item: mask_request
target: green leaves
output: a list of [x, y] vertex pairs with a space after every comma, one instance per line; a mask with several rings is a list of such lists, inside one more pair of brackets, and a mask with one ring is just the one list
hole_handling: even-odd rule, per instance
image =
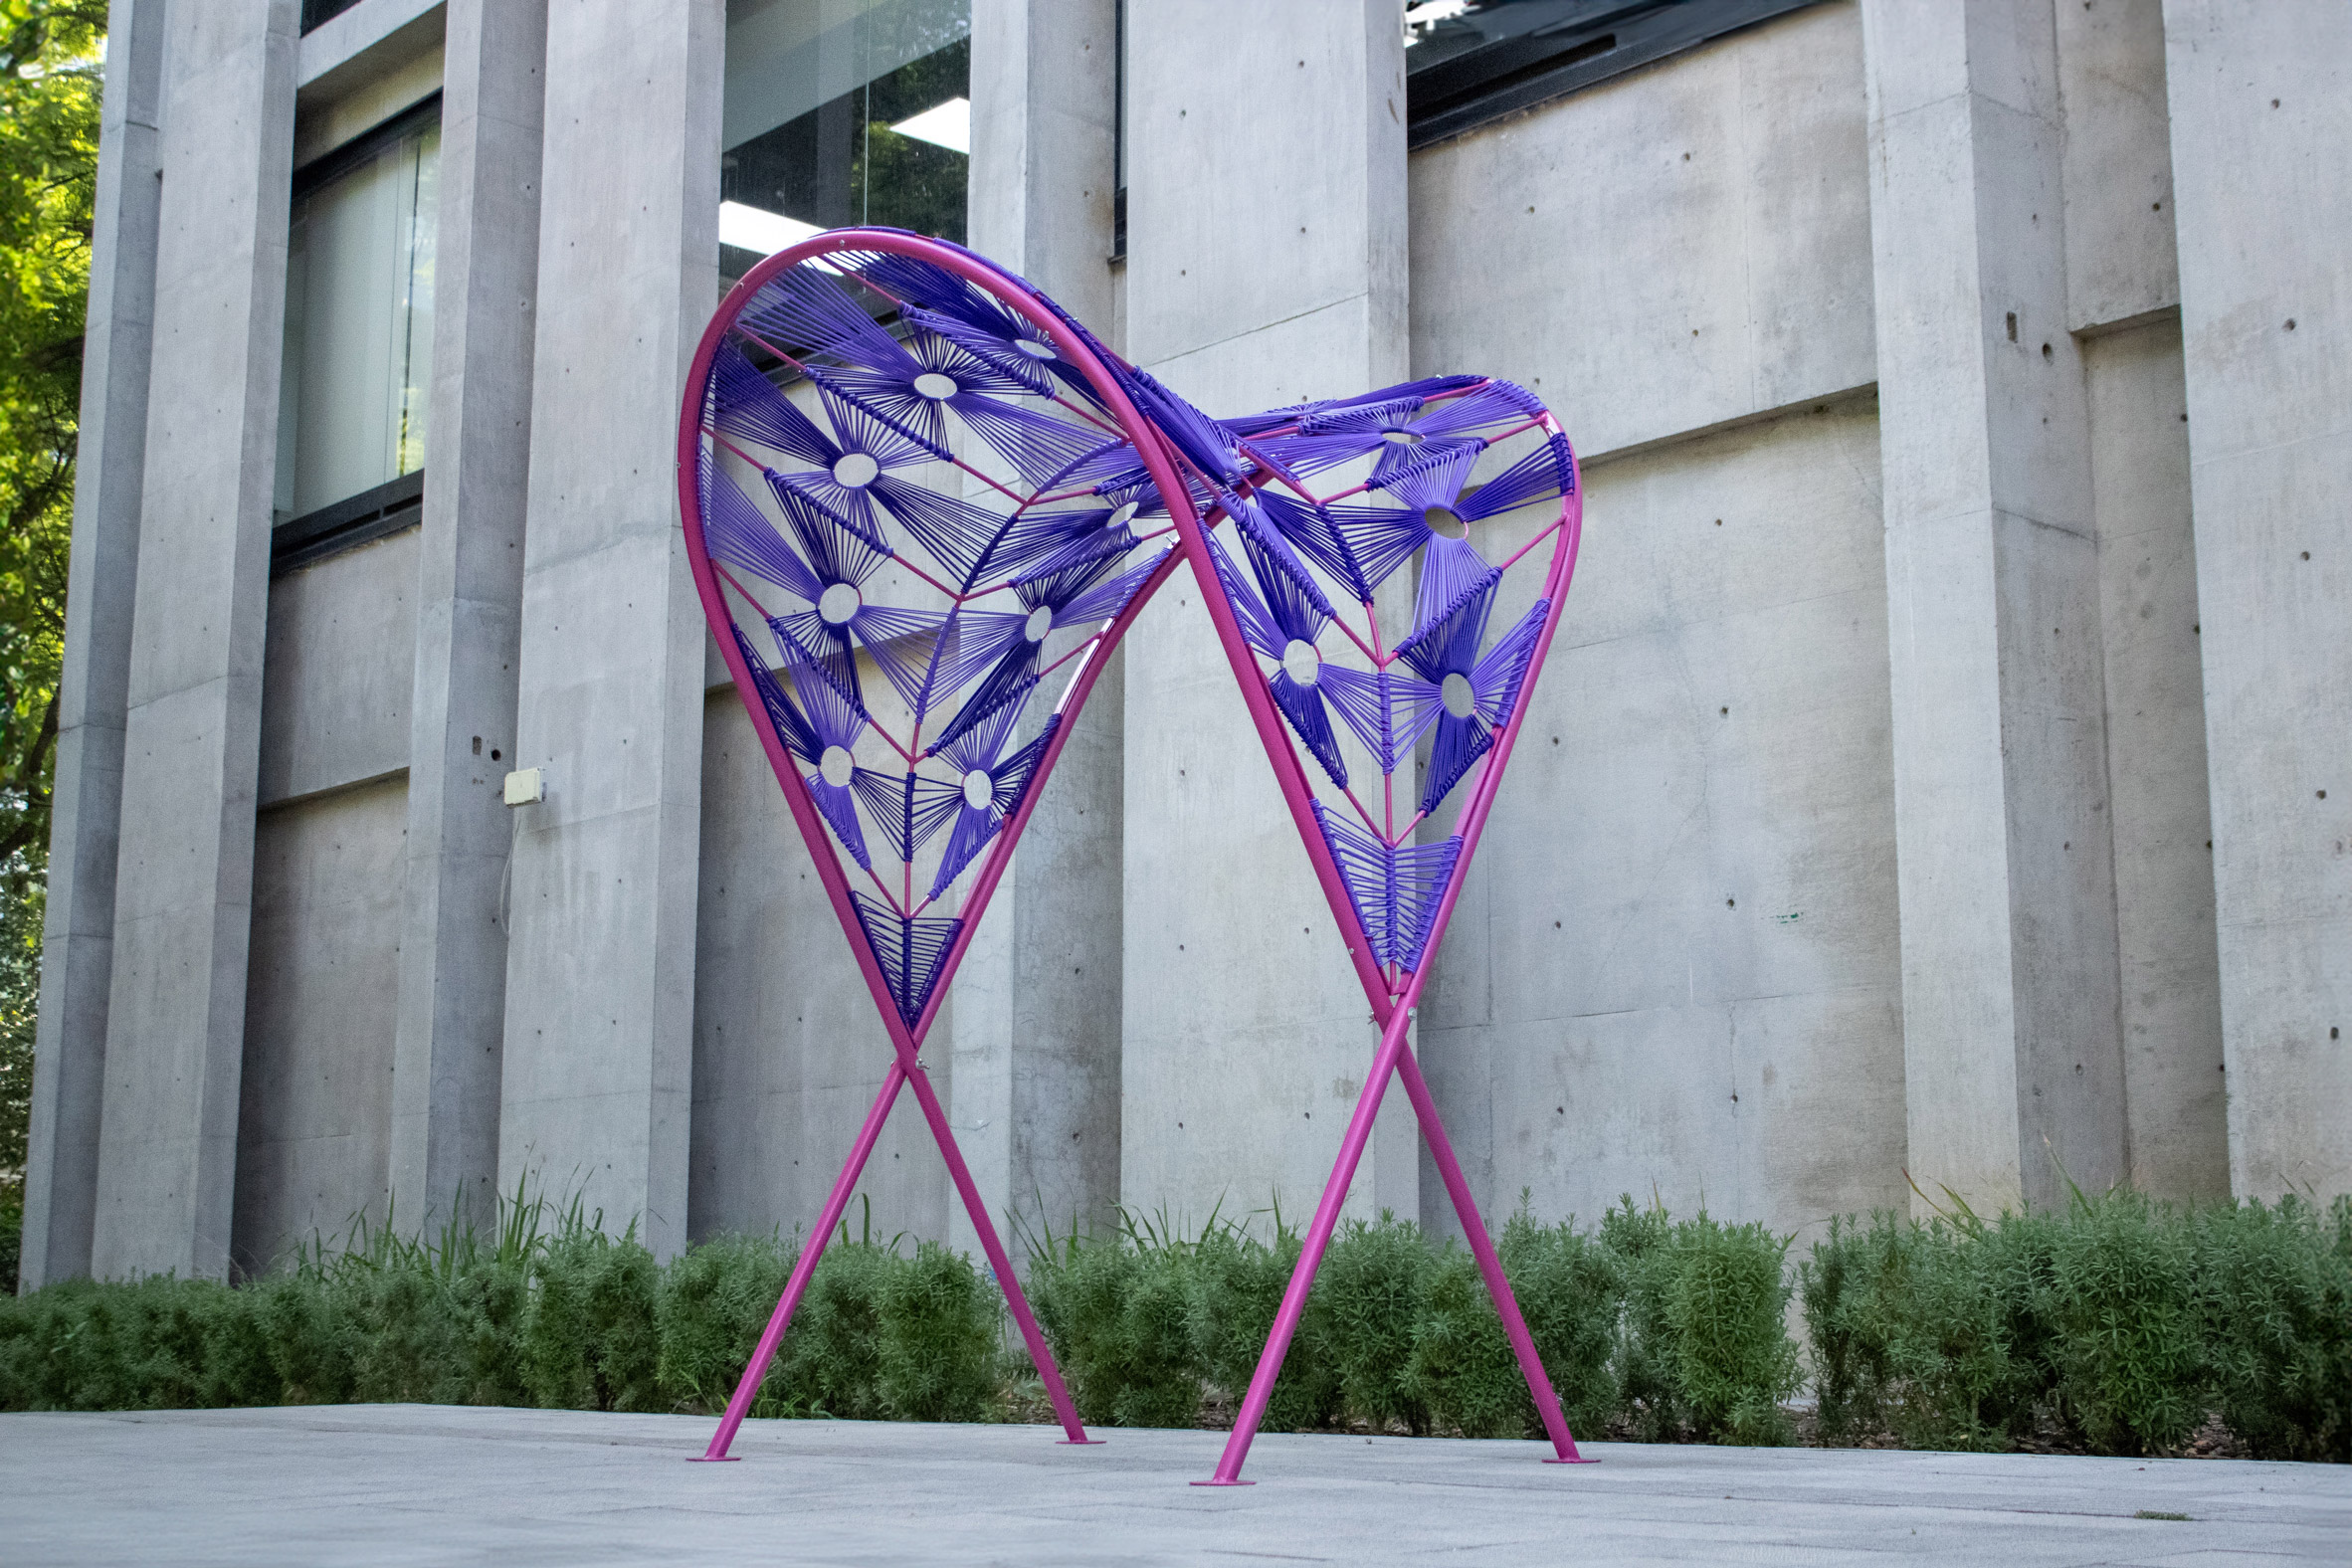
[[[65, 609], [84, 323], [97, 164], [104, 7], [100, 0], [0, 0], [0, 1172], [21, 1173], [25, 1159]], [[22, 1178], [0, 1176], [0, 1289], [13, 1289]]]

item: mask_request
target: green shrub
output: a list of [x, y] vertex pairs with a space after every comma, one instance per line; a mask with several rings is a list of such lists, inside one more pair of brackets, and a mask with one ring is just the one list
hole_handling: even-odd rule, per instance
[[536, 1264], [537, 1291], [520, 1332], [521, 1382], [534, 1403], [544, 1408], [635, 1411], [660, 1408], [656, 1375], [659, 1345], [655, 1306], [657, 1271], [650, 1253], [636, 1241], [633, 1224], [621, 1239], [610, 1239], [590, 1225], [574, 1224], [548, 1246]]
[[1907, 1288], [1914, 1231], [1887, 1213], [1874, 1213], [1866, 1231], [1852, 1216], [1832, 1217], [1827, 1237], [1815, 1242], [1809, 1258], [1800, 1265], [1800, 1302], [1810, 1347], [1819, 1434], [1826, 1442], [1845, 1442], [1887, 1429], [1893, 1378], [1890, 1362], [1894, 1329], [1892, 1317]]
[[2271, 1209], [2256, 1201], [2209, 1209], [2198, 1217], [2196, 1240], [2199, 1306], [2214, 1398], [2224, 1423], [2259, 1459], [2352, 1461], [2352, 1198], [2339, 1197], [2324, 1218], [2312, 1204], [2289, 1195]]
[[1328, 1299], [1332, 1359], [1346, 1413], [1379, 1428], [1400, 1422], [1417, 1435], [1429, 1430], [1430, 1411], [1426, 1400], [1410, 1381], [1416, 1323], [1427, 1296], [1434, 1260], [1417, 1227], [1384, 1211], [1377, 1222], [1350, 1221], [1335, 1235], [1319, 1274], [1317, 1287]]
[[1672, 1278], [1665, 1297], [1666, 1319], [1675, 1336], [1683, 1403], [1701, 1439], [1764, 1446], [1790, 1443], [1794, 1436], [1779, 1402], [1793, 1395], [1801, 1382], [1798, 1351], [1785, 1326], [1790, 1291], [1783, 1269], [1789, 1238], [1776, 1237], [1758, 1222], [1729, 1227], [1710, 1220], [1703, 1212], [1679, 1226], [1671, 1249]]
[[1189, 1249], [1147, 1233], [1138, 1239], [1131, 1224], [1126, 1232], [1106, 1240], [1071, 1240], [1033, 1259], [1029, 1292], [1082, 1420], [1091, 1424], [1148, 1427], [1188, 1427], [1197, 1419], [1203, 1391], [1189, 1292]]
[[[1234, 1227], [1214, 1228], [1195, 1245], [1192, 1256], [1192, 1338], [1200, 1374], [1239, 1406], [1247, 1391], [1302, 1249], [1301, 1236], [1281, 1225], [1277, 1214], [1271, 1246]], [[1328, 1292], [1311, 1289], [1262, 1420], [1263, 1431], [1311, 1431], [1330, 1425], [1339, 1408], [1340, 1392], [1332, 1341]]]
[[877, 1380], [882, 1405], [892, 1420], [973, 1421], [986, 1419], [997, 1393], [1002, 1294], [983, 1280], [965, 1257], [935, 1242], [919, 1243], [913, 1258], [888, 1271], [882, 1292]]
[[2069, 1223], [2056, 1229], [2050, 1254], [2053, 1348], [2060, 1399], [2091, 1444], [2105, 1453], [2142, 1454], [2178, 1447], [2196, 1429], [2208, 1408], [2200, 1318], [2193, 1275], [2195, 1251], [2192, 1227], [2134, 1192], [2119, 1189], [2096, 1199], [2077, 1198]]
[[817, 1264], [808, 1288], [780, 1347], [780, 1367], [766, 1381], [780, 1414], [874, 1421], [885, 1415], [881, 1389], [882, 1300], [889, 1273], [900, 1261], [885, 1247], [869, 1242], [841, 1242], [827, 1248]]
[[1412, 1330], [1412, 1351], [1401, 1382], [1438, 1427], [1456, 1429], [1465, 1437], [1523, 1436], [1536, 1417], [1523, 1374], [1472, 1256], [1451, 1240], [1427, 1265]]
[[1637, 1211], [1630, 1194], [1625, 1194], [1618, 1208], [1604, 1212], [1599, 1239], [1624, 1264], [1626, 1288], [1618, 1382], [1618, 1405], [1640, 1441], [1678, 1441], [1688, 1422], [1688, 1406], [1679, 1359], [1679, 1345], [1668, 1312], [1673, 1274], [1671, 1258], [1674, 1226], [1663, 1207]]
[[[716, 1414], [725, 1408], [781, 1294], [795, 1260], [795, 1250], [778, 1238], [731, 1235], [713, 1238], [686, 1251], [665, 1271], [655, 1301], [661, 1346], [657, 1374], [664, 1397], [682, 1408]], [[783, 1395], [773, 1376], [777, 1360], [752, 1407], [752, 1415], [769, 1416], [783, 1414]]]
[[[1616, 1362], [1627, 1287], [1627, 1265], [1614, 1251], [1575, 1229], [1572, 1221], [1540, 1226], [1527, 1211], [1523, 1205], [1504, 1226], [1496, 1249], [1533, 1342], [1572, 1431], [1599, 1437], [1617, 1410]], [[1530, 1437], [1541, 1431], [1530, 1405], [1525, 1414]]]

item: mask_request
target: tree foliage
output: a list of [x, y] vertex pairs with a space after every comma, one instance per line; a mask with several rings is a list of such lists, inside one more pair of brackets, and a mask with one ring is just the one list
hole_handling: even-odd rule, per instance
[[0, 1208], [14, 1214], [24, 1161], [64, 627], [84, 322], [95, 195], [105, 7], [101, 0], [0, 0]]

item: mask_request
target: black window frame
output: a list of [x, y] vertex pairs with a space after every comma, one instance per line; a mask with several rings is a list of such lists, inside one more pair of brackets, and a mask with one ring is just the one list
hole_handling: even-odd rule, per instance
[[[1468, 15], [1438, 23], [1425, 42], [1407, 50], [1408, 149], [1417, 151], [1781, 15], [1816, 4], [1821, 0], [1487, 0]], [[1463, 50], [1457, 42], [1482, 35], [1485, 41]], [[1430, 47], [1457, 41], [1454, 51]], [[1428, 63], [1416, 68], [1414, 55], [1423, 54]]]

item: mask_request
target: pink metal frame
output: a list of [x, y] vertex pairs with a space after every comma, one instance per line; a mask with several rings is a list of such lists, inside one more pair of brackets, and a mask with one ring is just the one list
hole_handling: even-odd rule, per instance
[[[1393, 1074], [1401, 1078], [1556, 1454], [1546, 1463], [1587, 1464], [1577, 1448], [1406, 1036], [1423, 986], [1464, 883], [1560, 618], [1580, 539], [1582, 491], [1579, 475], [1563, 498], [1559, 519], [1543, 531], [1556, 537], [1543, 588], [1549, 606], [1515, 704], [1479, 767], [1456, 827], [1463, 845], [1434, 915], [1419, 968], [1391, 977], [1379, 965], [1311, 806], [1313, 798], [1301, 761], [1212, 562], [1207, 530], [1221, 519], [1216, 510], [1204, 521], [1192, 508], [1187, 490], [1163, 485], [1184, 548], [1248, 707], [1383, 1034], [1269, 1338], [1213, 1476], [1197, 1485], [1246, 1485], [1240, 1474]], [[1294, 486], [1262, 462], [1255, 483]], [[1547, 436], [1560, 433], [1547, 413], [1536, 423]], [[1164, 460], [1181, 462], [1155, 429]]]
[[702, 535], [697, 483], [703, 397], [714, 357], [741, 310], [772, 277], [809, 259], [840, 252], [892, 253], [921, 260], [972, 283], [1035, 325], [1086, 379], [1140, 455], [1163, 496], [1182, 497], [1174, 465], [1112, 375], [1078, 335], [1023, 284], [953, 247], [890, 230], [844, 229], [816, 236], [764, 260], [733, 289], [705, 331], [689, 372], [679, 432], [678, 471], [686, 543], [704, 612], [889, 1036], [894, 1059], [702, 1460], [723, 1461], [851, 1196], [900, 1090], [911, 1087], [1070, 1444], [1089, 1444], [1053, 1356], [919, 1059], [920, 1049], [1014, 850], [1106, 658], [1180, 558], [1173, 550], [1080, 660], [1055, 709], [1063, 716], [1018, 807], [993, 841], [961, 909], [964, 924], [942, 962], [925, 1007], [911, 1028], [902, 1020], [856, 914], [848, 879], [815, 802], [753, 686]]

